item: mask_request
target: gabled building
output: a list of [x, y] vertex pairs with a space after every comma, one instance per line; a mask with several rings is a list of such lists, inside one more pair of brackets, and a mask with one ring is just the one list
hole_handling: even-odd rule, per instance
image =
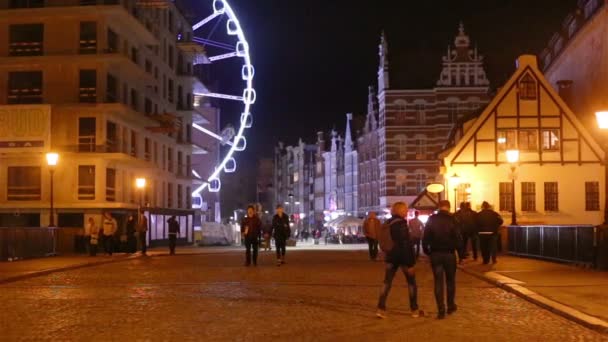
[[[535, 56], [521, 56], [517, 62], [517, 69], [509, 81], [505, 84], [479, 117], [464, 124], [454, 146], [443, 154], [443, 174], [448, 198], [453, 202], [470, 201], [477, 210], [483, 201], [489, 201], [505, 218], [505, 223], [509, 222], [514, 198], [518, 224], [598, 224], [602, 222], [602, 209], [605, 198], [601, 198], [599, 190], [605, 187], [603, 151], [580, 121], [551, 86], [540, 70]], [[518, 162], [509, 163], [506, 151], [519, 151]]]
[[[445, 148], [450, 132], [460, 119], [485, 106], [488, 102], [489, 83], [483, 67], [483, 58], [472, 45], [469, 37], [461, 24], [453, 46], [448, 46], [447, 52], [442, 61], [442, 70], [434, 88], [428, 89], [395, 89], [390, 86], [389, 51], [386, 38], [383, 34], [379, 48], [380, 63], [378, 72], [377, 107], [377, 126], [374, 130], [376, 115], [376, 107], [371, 98], [368, 113], [368, 124], [363, 136], [363, 141], [370, 141], [370, 145], [359, 145], [359, 153], [363, 163], [359, 190], [366, 210], [377, 210], [388, 206], [397, 201], [412, 202], [428, 183], [434, 182], [439, 174], [440, 163], [436, 155]], [[377, 138], [377, 149], [371, 151], [370, 147], [374, 145]], [[378, 177], [373, 176], [377, 169]], [[365, 189], [377, 192], [372, 194]], [[379, 179], [376, 185], [373, 179]]]

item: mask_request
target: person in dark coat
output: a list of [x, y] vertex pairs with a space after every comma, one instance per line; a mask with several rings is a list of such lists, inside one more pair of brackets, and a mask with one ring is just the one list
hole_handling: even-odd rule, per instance
[[385, 255], [385, 273], [384, 284], [378, 302], [377, 317], [382, 318], [386, 318], [386, 301], [392, 286], [392, 282], [397, 271], [401, 269], [408, 283], [409, 300], [412, 317], [418, 317], [424, 314], [419, 309], [417, 301], [417, 287], [414, 268], [416, 261], [414, 250], [409, 236], [409, 232], [406, 219], [408, 208], [406, 203], [402, 202], [396, 202], [391, 209], [392, 216], [385, 224], [390, 225], [390, 235], [393, 242], [393, 248]]
[[277, 267], [285, 263], [286, 245], [287, 240], [291, 234], [290, 224], [288, 215], [285, 214], [281, 205], [277, 205], [276, 209], [276, 213], [273, 218], [272, 223], [272, 231], [275, 242], [276, 251], [277, 259]]
[[488, 264], [491, 258], [493, 263], [497, 263], [496, 251], [497, 247], [498, 231], [499, 227], [503, 224], [503, 219], [499, 214], [492, 210], [488, 202], [484, 201], [482, 204], [482, 209], [477, 216], [477, 225], [479, 229], [479, 238], [482, 256], [483, 260], [483, 264]]
[[130, 253], [135, 253], [137, 248], [137, 242], [135, 234], [136, 234], [136, 222], [133, 216], [134, 215], [129, 215], [127, 221], [126, 226], [127, 248], [127, 252]]
[[176, 244], [177, 236], [179, 235], [180, 227], [175, 215], [174, 215], [166, 222], [168, 223], [169, 245], [170, 251], [170, 255], [175, 255]]
[[245, 243], [246, 251], [246, 259], [245, 266], [250, 266], [252, 259], [252, 249], [253, 251], [253, 265], [257, 267], [257, 260], [259, 244], [259, 240], [261, 236], [262, 226], [261, 222], [257, 215], [256, 215], [254, 207], [250, 205], [247, 209], [247, 216], [242, 220], [241, 225], [241, 234]]
[[473, 254], [473, 258], [476, 262], [478, 258], [478, 246], [477, 248], [478, 240], [477, 213], [472, 210], [470, 202], [462, 202], [460, 206], [460, 210], [456, 213], [454, 215], [461, 233], [463, 241], [462, 244], [462, 249], [460, 256], [461, 261], [467, 258], [468, 253], [467, 248], [468, 241], [471, 241], [471, 247]]
[[430, 256], [434, 279], [434, 292], [438, 310], [438, 319], [445, 319], [446, 311], [446, 305], [444, 299], [444, 280], [447, 287], [447, 314], [451, 314], [457, 310], [457, 306], [455, 302], [456, 283], [455, 281], [457, 265], [455, 252], [460, 249], [461, 241], [460, 233], [455, 219], [450, 213], [450, 202], [446, 200], [439, 201], [439, 212], [431, 216], [427, 222], [424, 233], [423, 242], [424, 253]]

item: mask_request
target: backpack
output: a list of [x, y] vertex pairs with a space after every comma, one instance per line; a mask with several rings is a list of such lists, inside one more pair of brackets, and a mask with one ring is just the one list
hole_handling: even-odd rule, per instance
[[393, 220], [388, 220], [381, 225], [377, 233], [378, 242], [380, 248], [385, 254], [391, 252], [394, 247], [394, 242], [392, 238], [391, 231], [391, 225], [399, 221], [405, 221], [402, 219], [397, 219]]

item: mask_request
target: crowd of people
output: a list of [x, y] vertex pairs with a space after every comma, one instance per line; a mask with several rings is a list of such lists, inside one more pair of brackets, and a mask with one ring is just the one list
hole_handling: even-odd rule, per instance
[[442, 319], [458, 310], [455, 300], [457, 262], [463, 262], [468, 256], [468, 242], [470, 242], [474, 260], [477, 260], [477, 243], [481, 246], [482, 264], [496, 263], [499, 227], [504, 223], [499, 214], [492, 210], [488, 202], [483, 202], [482, 209], [479, 213], [472, 210], [470, 203], [461, 203], [459, 210], [453, 215], [450, 211], [451, 204], [448, 200], [439, 201], [439, 210], [430, 216], [425, 225], [419, 218], [419, 212], [415, 212], [414, 217], [408, 221], [408, 205], [402, 202], [395, 203], [391, 209], [391, 217], [382, 224], [374, 212], [369, 213], [363, 224], [363, 229], [368, 241], [370, 260], [377, 260], [379, 247], [384, 254], [385, 269], [384, 284], [378, 300], [376, 316], [380, 318], [386, 318], [386, 302], [395, 275], [400, 269], [407, 280], [410, 308], [414, 318], [425, 314], [418, 308], [417, 297], [417, 287], [415, 273], [415, 266], [420, 254], [420, 248], [429, 257], [434, 279], [434, 292], [438, 313], [437, 319]]

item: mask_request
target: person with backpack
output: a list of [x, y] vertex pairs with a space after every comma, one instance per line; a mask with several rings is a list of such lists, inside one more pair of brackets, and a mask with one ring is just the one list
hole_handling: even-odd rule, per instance
[[476, 262], [478, 258], [478, 246], [477, 248], [478, 240], [477, 213], [472, 210], [470, 202], [462, 202], [460, 206], [460, 210], [454, 214], [455, 221], [456, 220], [462, 236], [462, 250], [460, 254], [460, 260], [461, 262], [468, 257], [468, 251], [467, 246], [469, 239], [471, 242], [471, 247], [473, 254], [473, 258]]
[[272, 222], [271, 231], [275, 240], [275, 244], [277, 260], [277, 267], [285, 263], [286, 243], [291, 234], [290, 224], [288, 215], [284, 213], [282, 205], [276, 205], [276, 213], [273, 218]]
[[373, 212], [369, 212], [368, 217], [364, 220], [363, 224], [363, 228], [364, 234], [368, 242], [369, 256], [371, 261], [375, 261], [377, 257], [378, 251], [378, 247], [377, 232], [381, 225], [380, 221], [377, 217], [376, 212], [371, 211]]
[[392, 286], [392, 282], [397, 271], [401, 269], [408, 283], [409, 301], [411, 313], [412, 317], [418, 317], [424, 314], [419, 308], [417, 301], [417, 287], [414, 268], [416, 261], [412, 245], [410, 240], [408, 227], [406, 219], [408, 208], [407, 204], [403, 202], [396, 202], [391, 209], [392, 217], [381, 226], [378, 233], [378, 238], [380, 247], [385, 254], [385, 271], [384, 284], [378, 302], [376, 316], [380, 318], [386, 318], [386, 301]]
[[488, 264], [491, 258], [493, 263], [497, 263], [496, 253], [499, 227], [503, 224], [503, 219], [499, 214], [492, 210], [490, 204], [485, 201], [482, 204], [482, 209], [477, 216], [477, 224], [479, 228], [479, 240], [482, 254], [483, 264]]
[[439, 201], [439, 212], [431, 216], [427, 222], [423, 239], [423, 247], [425, 254], [430, 255], [432, 269], [434, 278], [434, 292], [438, 310], [438, 319], [444, 319], [446, 314], [446, 305], [444, 301], [444, 281], [447, 288], [447, 314], [452, 314], [458, 309], [455, 300], [456, 283], [455, 280], [457, 267], [455, 252], [459, 251], [461, 242], [460, 233], [455, 219], [450, 213], [450, 202], [446, 200]]
[[411, 220], [410, 220], [408, 224], [410, 236], [415, 250], [416, 260], [420, 254], [422, 234], [423, 233], [424, 225], [419, 218], [419, 211], [416, 210], [414, 214], [416, 216]]

